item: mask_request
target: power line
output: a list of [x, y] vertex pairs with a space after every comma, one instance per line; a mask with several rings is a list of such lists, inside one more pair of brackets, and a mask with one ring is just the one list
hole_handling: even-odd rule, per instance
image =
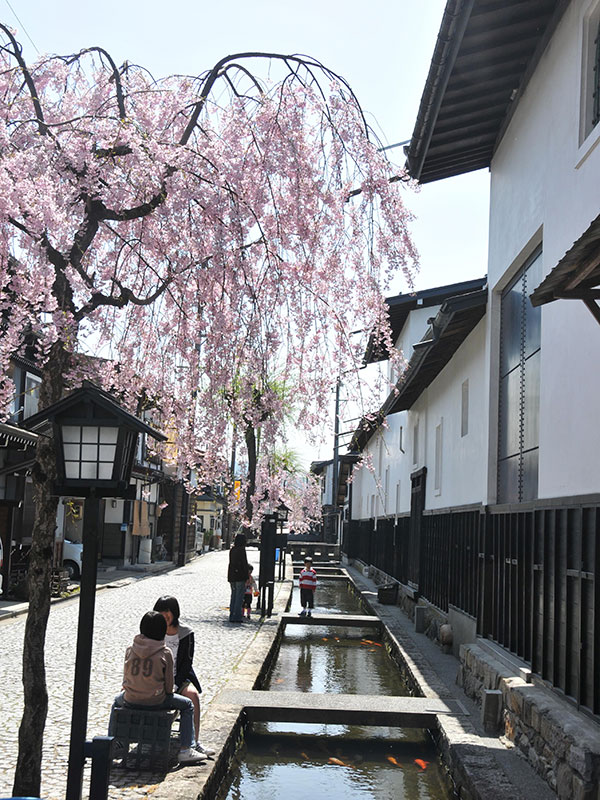
[[400, 142], [379, 148], [379, 152], [391, 149], [404, 145], [408, 144], [411, 140], [412, 139], [408, 139], [401, 142]]
[[38, 54], [39, 56], [40, 52], [30, 36], [25, 26], [20, 19], [8, 0], [4, 0], [12, 13], [16, 19], [19, 25], [23, 31]]

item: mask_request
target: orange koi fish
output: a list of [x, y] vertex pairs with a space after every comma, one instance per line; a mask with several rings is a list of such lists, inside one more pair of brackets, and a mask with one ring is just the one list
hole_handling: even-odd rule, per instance
[[389, 755], [385, 757], [389, 762], [395, 766], [396, 766], [400, 767], [401, 765], [400, 764], [395, 757]]
[[275, 679], [274, 683], [279, 684], [283, 683], [284, 681], [284, 679], [282, 678], [279, 678]]
[[322, 641], [326, 641], [324, 642], [328, 641], [328, 638], [327, 637], [322, 637]]
[[328, 760], [328, 763], [341, 766], [348, 766], [342, 760], [334, 757], [330, 757]]
[[304, 760], [309, 760], [309, 759], [308, 755], [304, 752], [301, 752], [300, 754]]
[[425, 770], [430, 762], [428, 762], [422, 759], [415, 759], [414, 762], [415, 763], [423, 770]]

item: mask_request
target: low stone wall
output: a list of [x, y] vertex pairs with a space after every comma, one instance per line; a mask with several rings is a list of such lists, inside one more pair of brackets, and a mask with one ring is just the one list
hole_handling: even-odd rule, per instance
[[451, 652], [453, 646], [441, 643], [440, 627], [448, 623], [448, 616], [426, 601], [417, 599], [412, 595], [410, 589], [397, 581], [386, 573], [357, 559], [354, 563], [355, 567], [361, 569], [364, 576], [373, 580], [376, 585], [397, 583], [399, 587], [397, 604], [409, 618], [414, 621], [416, 606], [421, 609], [422, 632], [439, 645], [443, 652]]
[[505, 735], [522, 753], [562, 800], [600, 800], [600, 726], [585, 715], [569, 707], [564, 700], [557, 698], [551, 690], [542, 685], [526, 682], [511, 669], [477, 644], [469, 644], [460, 647], [460, 665], [457, 681], [466, 693], [481, 705], [482, 689], [501, 690], [503, 704], [502, 723]]

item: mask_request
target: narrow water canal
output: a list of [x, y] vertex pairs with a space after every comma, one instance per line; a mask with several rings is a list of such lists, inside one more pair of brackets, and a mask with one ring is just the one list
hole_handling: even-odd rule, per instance
[[[446, 800], [452, 797], [429, 733], [421, 730], [366, 726], [254, 723], [217, 800], [249, 800], [254, 797], [266, 800], [304, 800], [308, 797], [351, 800]], [[310, 692], [376, 695], [404, 695], [409, 693], [401, 673], [376, 633], [369, 629], [308, 625], [287, 625], [276, 662], [264, 688], [273, 692], [282, 691], [305, 692], [307, 705], [311, 703]], [[362, 613], [359, 603], [345, 582], [322, 579], [317, 590], [315, 613]], [[291, 613], [299, 611], [298, 589], [294, 590]]]

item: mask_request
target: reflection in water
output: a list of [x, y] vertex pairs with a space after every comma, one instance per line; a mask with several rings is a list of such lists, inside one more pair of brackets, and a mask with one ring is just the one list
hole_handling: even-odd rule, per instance
[[[364, 726], [258, 723], [253, 726], [217, 800], [305, 800], [309, 797], [350, 800], [446, 800], [450, 798], [433, 744], [427, 732], [422, 730]], [[293, 625], [286, 628], [276, 663], [265, 689], [273, 691], [298, 691], [307, 693], [306, 704], [312, 703], [310, 693], [337, 693], [375, 695], [407, 695], [407, 688], [397, 667], [372, 629], [331, 628], [308, 625]], [[320, 580], [315, 599], [315, 613], [362, 613], [358, 601], [344, 582]], [[291, 611], [300, 609], [296, 587]]]
[[[435, 762], [436, 756], [431, 743], [423, 741], [418, 746], [389, 741], [360, 742], [333, 740], [323, 738], [252, 736], [237, 757], [238, 765], [232, 772], [228, 784], [222, 788], [218, 800], [250, 800], [255, 797], [264, 800], [304, 800], [308, 797], [353, 800], [441, 800], [450, 797]], [[420, 767], [415, 761], [422, 761], [427, 767]]]
[[296, 690], [303, 692], [310, 692], [312, 689], [312, 652], [309, 644], [302, 642], [300, 645], [300, 649], [297, 662], [296, 679]]

